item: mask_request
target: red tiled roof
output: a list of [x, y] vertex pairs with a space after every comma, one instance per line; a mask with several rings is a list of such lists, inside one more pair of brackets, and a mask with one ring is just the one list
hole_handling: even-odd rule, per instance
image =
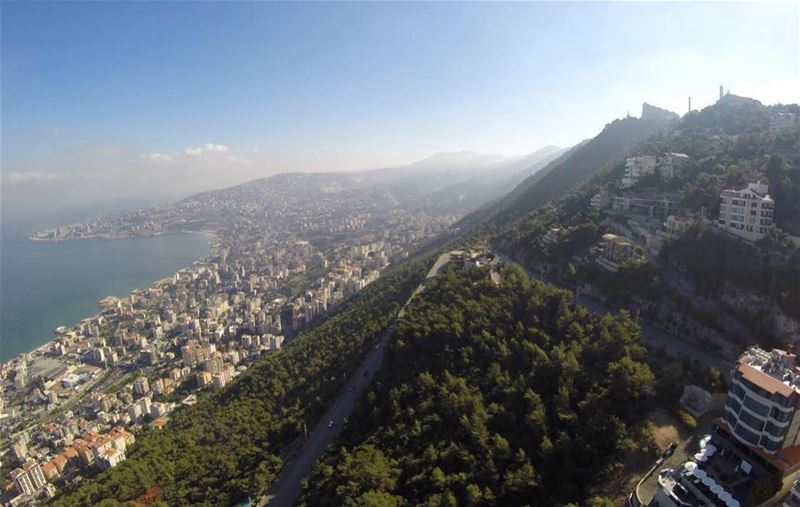
[[795, 389], [785, 384], [779, 380], [746, 363], [742, 363], [737, 368], [744, 378], [756, 385], [771, 393], [778, 393], [788, 398], [795, 394]]

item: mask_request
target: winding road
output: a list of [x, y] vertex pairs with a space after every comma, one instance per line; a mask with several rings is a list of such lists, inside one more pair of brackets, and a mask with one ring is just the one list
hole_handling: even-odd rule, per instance
[[[713, 355], [692, 344], [653, 326], [643, 320], [639, 322], [641, 328], [643, 341], [651, 347], [656, 348], [663, 347], [666, 353], [675, 358], [687, 357], [708, 366], [717, 368], [727, 381], [729, 379], [732, 364], [721, 357]], [[574, 298], [575, 304], [585, 307], [590, 313], [597, 314], [615, 313], [615, 310], [603, 302], [585, 294], [579, 293]], [[529, 277], [542, 280], [541, 274], [529, 269], [523, 265], [507, 256], [495, 251], [495, 255], [505, 263], [519, 266], [525, 270]]]
[[427, 282], [436, 276], [441, 269], [450, 261], [450, 253], [443, 253], [431, 268], [423, 281], [405, 303], [395, 319], [376, 342], [365, 358], [331, 406], [309, 434], [305, 443], [295, 458], [285, 466], [282, 473], [269, 489], [268, 493], [258, 505], [277, 507], [290, 507], [296, 503], [302, 491], [302, 481], [309, 476], [316, 462], [328, 446], [341, 431], [342, 424], [352, 411], [356, 401], [369, 385], [382, 364], [383, 360], [384, 347], [396, 324], [405, 315], [404, 310], [414, 297], [423, 290]]

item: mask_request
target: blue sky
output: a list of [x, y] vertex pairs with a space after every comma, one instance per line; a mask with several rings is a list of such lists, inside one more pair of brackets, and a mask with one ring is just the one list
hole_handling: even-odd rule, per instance
[[24, 3], [2, 2], [2, 169], [5, 194], [38, 196], [74, 185], [105, 193], [178, 195], [285, 170], [342, 170], [398, 165], [441, 151], [470, 150], [518, 155], [548, 144], [569, 145], [595, 134], [608, 122], [629, 112], [638, 116], [643, 100], [684, 113], [688, 94], [697, 108], [714, 102], [719, 84], [767, 103], [799, 101], [798, 7], [796, 3], [243, 3], [202, 2]]

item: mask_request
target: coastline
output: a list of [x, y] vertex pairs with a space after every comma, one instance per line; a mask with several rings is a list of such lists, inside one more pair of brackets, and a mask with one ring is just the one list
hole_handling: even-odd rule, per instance
[[125, 299], [138, 290], [150, 288], [165, 278], [169, 278], [182, 270], [187, 269], [217, 254], [218, 245], [218, 235], [216, 230], [187, 230], [159, 234], [145, 235], [140, 236], [134, 235], [122, 237], [104, 238], [99, 237], [87, 238], [41, 239], [24, 238], [29, 241], [46, 242], [63, 242], [81, 239], [109, 240], [124, 239], [143, 239], [170, 236], [178, 236], [187, 234], [204, 236], [208, 238], [208, 254], [193, 258], [189, 263], [178, 268], [168, 276], [160, 276], [145, 286], [134, 287], [120, 297], [109, 294], [101, 297], [94, 304], [102, 310], [95, 313], [83, 316], [76, 321], [67, 324], [61, 323], [52, 329], [50, 339], [32, 349], [19, 353], [12, 357], [0, 362], [0, 368], [6, 368], [26, 356], [37, 355], [46, 355], [59, 338], [56, 329], [64, 328], [69, 331], [84, 321], [99, 317], [103, 312], [101, 303], [110, 298]]
[[148, 234], [138, 235], [129, 234], [125, 235], [115, 236], [104, 234], [99, 234], [76, 237], [50, 238], [36, 236], [42, 232], [27, 236], [27, 240], [38, 242], [58, 242], [88, 240], [107, 240], [111, 241], [115, 240], [160, 237], [173, 235], [190, 234], [198, 234], [216, 237], [216, 230], [208, 229], [210, 230], [185, 230], [164, 232]]

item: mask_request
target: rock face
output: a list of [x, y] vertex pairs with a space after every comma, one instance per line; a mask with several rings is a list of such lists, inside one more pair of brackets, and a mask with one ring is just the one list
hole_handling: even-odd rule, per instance
[[647, 103], [643, 103], [641, 119], [649, 121], [670, 121], [679, 119], [679, 115], [670, 111], [651, 105]]

